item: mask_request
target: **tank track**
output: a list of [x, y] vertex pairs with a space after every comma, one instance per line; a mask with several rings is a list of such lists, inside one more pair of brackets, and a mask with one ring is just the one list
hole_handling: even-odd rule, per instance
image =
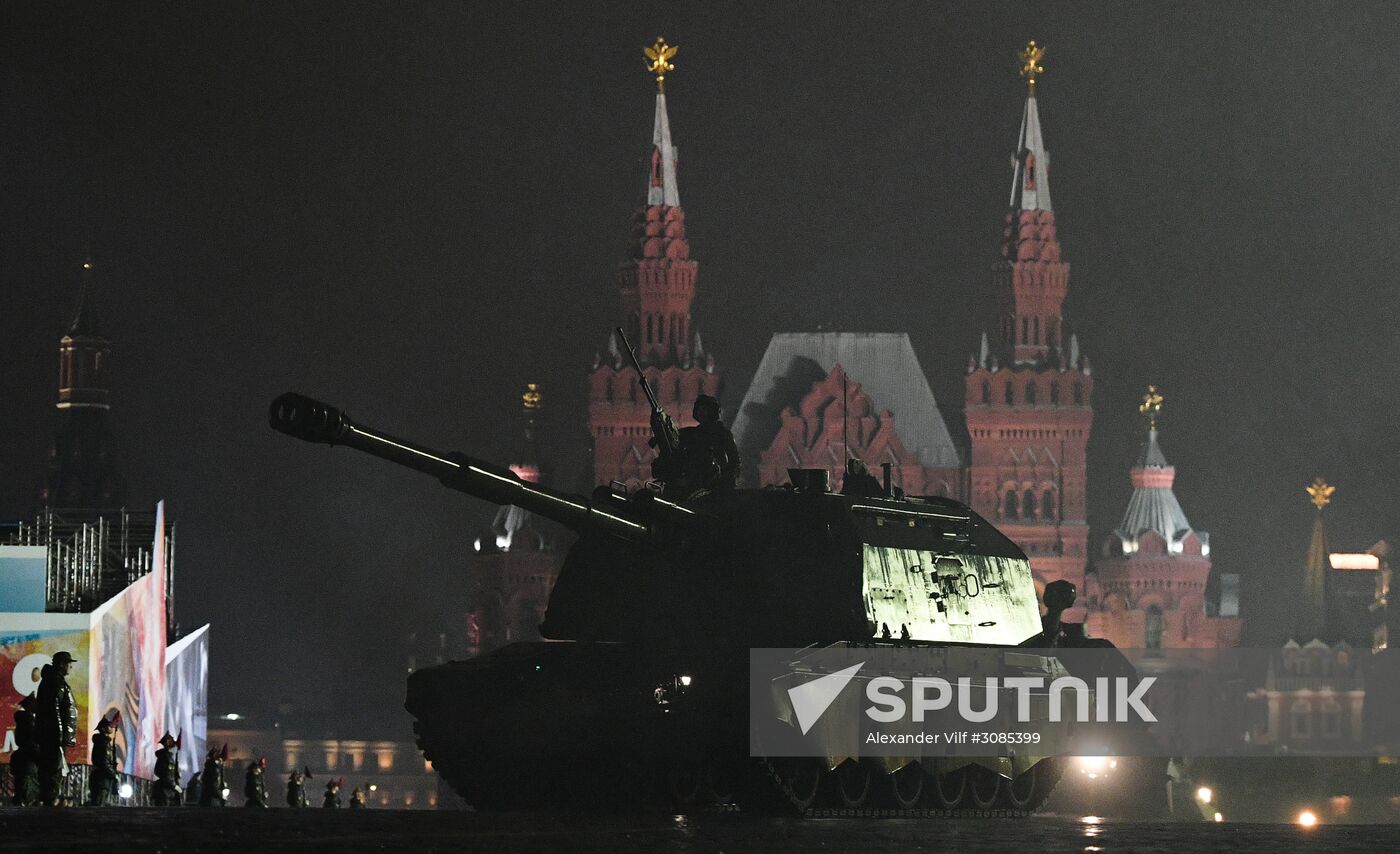
[[[902, 805], [895, 793], [893, 775], [848, 761], [840, 769], [828, 770], [817, 760], [793, 760], [740, 757], [724, 763], [722, 770], [714, 763], [677, 762], [668, 764], [658, 761], [615, 764], [596, 759], [555, 757], [516, 757], [514, 762], [475, 756], [461, 739], [439, 737], [420, 721], [414, 725], [420, 748], [445, 782], [477, 810], [494, 811], [578, 807], [607, 811], [661, 812], [669, 814], [735, 810], [759, 815], [801, 817], [867, 818], [1010, 818], [1031, 816], [1046, 802], [1064, 770], [1060, 759], [1042, 760], [1014, 782], [971, 766], [939, 780], [913, 766], [900, 770], [907, 784]], [[848, 778], [868, 773], [865, 791], [852, 797]], [[945, 788], [941, 799], [933, 787], [941, 782]], [[947, 791], [954, 775], [962, 777]], [[969, 784], [975, 775], [981, 787]]]

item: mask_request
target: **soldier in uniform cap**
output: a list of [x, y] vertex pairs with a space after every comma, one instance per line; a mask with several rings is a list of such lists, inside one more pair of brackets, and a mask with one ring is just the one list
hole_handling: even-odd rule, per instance
[[671, 482], [680, 481], [679, 498], [684, 498], [697, 492], [730, 489], [736, 487], [740, 471], [740, 458], [733, 435], [721, 421], [719, 401], [713, 396], [700, 394], [694, 403], [692, 414], [698, 425], [679, 430], [678, 477]]
[[52, 663], [43, 667], [36, 700], [35, 733], [40, 801], [48, 807], [59, 803], [63, 780], [67, 776], [68, 768], [64, 750], [77, 744], [77, 725], [78, 709], [71, 689], [65, 680], [76, 660], [68, 651], [60, 651], [54, 655]]
[[366, 797], [364, 791], [357, 785], [353, 790], [350, 799], [349, 807], [352, 809], [363, 809], [367, 807]]
[[156, 806], [181, 806], [181, 787], [179, 783], [179, 764], [177, 739], [167, 732], [159, 740], [161, 747], [156, 751], [154, 772], [155, 782], [152, 793], [152, 803]]
[[227, 744], [222, 751], [218, 748], [210, 748], [204, 764], [201, 776], [201, 793], [199, 801], [200, 806], [226, 806], [225, 793], [226, 787], [224, 775], [224, 764], [227, 753]]
[[116, 744], [112, 736], [114, 720], [105, 716], [98, 721], [97, 729], [92, 738], [91, 765], [89, 775], [90, 806], [110, 806], [117, 782], [117, 767]]
[[15, 749], [11, 752], [10, 769], [13, 787], [12, 803], [17, 806], [29, 806], [33, 804], [37, 787], [36, 766], [37, 746], [34, 739], [34, 713], [37, 703], [36, 697], [32, 692], [19, 702], [14, 717]]
[[305, 772], [295, 769], [290, 772], [287, 784], [286, 802], [289, 808], [305, 808], [309, 806], [308, 799], [305, 789], [305, 780], [310, 777], [309, 770]]
[[343, 784], [343, 778], [328, 781], [323, 799], [323, 808], [340, 808], [341, 804], [340, 789]]
[[266, 808], [266, 784], [265, 780], [266, 758], [262, 757], [256, 762], [250, 763], [245, 776], [245, 807], [255, 807]]

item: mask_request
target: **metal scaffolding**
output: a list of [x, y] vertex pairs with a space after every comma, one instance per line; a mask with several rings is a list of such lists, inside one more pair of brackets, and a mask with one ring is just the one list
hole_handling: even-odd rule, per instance
[[[152, 570], [155, 512], [131, 511], [127, 509], [64, 509], [45, 508], [32, 523], [19, 522], [0, 530], [0, 542], [8, 545], [41, 546], [47, 549], [46, 611], [51, 612], [88, 613]], [[167, 636], [172, 642], [178, 635], [174, 614], [174, 581], [175, 525], [167, 521], [165, 534], [166, 562], [165, 582]]]

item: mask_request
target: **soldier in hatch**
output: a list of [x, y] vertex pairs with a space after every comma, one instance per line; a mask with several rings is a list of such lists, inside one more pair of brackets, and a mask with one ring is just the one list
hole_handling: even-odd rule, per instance
[[668, 493], [681, 500], [700, 492], [709, 492], [735, 488], [740, 472], [740, 458], [733, 435], [720, 420], [720, 404], [714, 396], [700, 394], [693, 405], [692, 415], [698, 424], [679, 430], [679, 445], [675, 460], [663, 460], [659, 458], [654, 466], [654, 473], [666, 483]]

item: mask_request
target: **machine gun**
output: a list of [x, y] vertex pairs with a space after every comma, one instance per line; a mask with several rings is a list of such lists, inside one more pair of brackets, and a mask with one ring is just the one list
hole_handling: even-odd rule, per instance
[[658, 457], [654, 472], [658, 477], [673, 476], [678, 465], [680, 444], [679, 434], [671, 418], [660, 405], [646, 378], [640, 363], [622, 328], [618, 326], [615, 331], [637, 376], [637, 380], [651, 408], [650, 423], [653, 434], [648, 444], [657, 449]]

